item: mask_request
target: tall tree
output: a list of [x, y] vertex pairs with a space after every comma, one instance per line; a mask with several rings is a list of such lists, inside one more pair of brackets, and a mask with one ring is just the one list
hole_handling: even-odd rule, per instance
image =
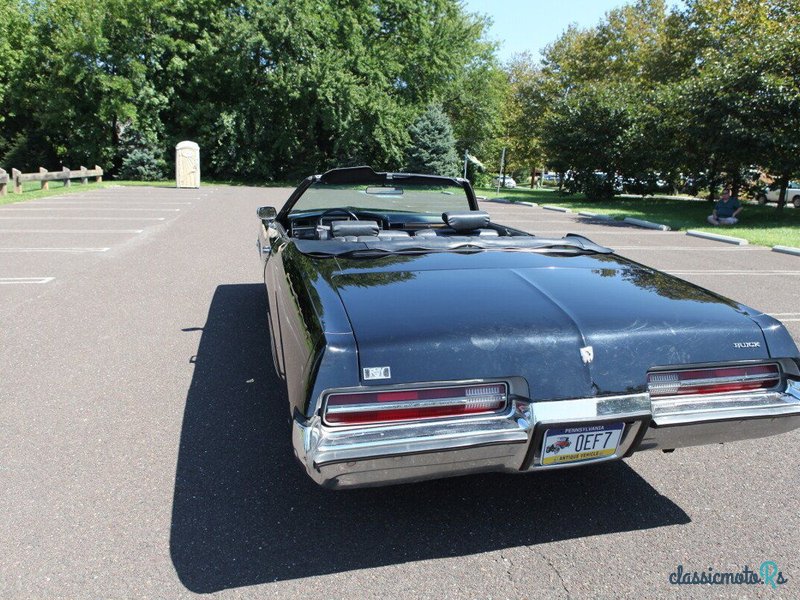
[[439, 106], [431, 105], [426, 112], [417, 119], [410, 129], [410, 143], [407, 153], [406, 170], [410, 172], [451, 176], [458, 176], [458, 158], [455, 147], [455, 140], [449, 119]]
[[507, 66], [508, 88], [505, 115], [505, 129], [508, 133], [507, 137], [509, 146], [508, 161], [509, 171], [529, 170], [531, 174], [531, 187], [534, 186], [536, 168], [543, 165], [545, 158], [542, 142], [544, 119], [548, 105], [548, 99], [544, 91], [544, 84], [542, 72], [529, 53], [515, 55]]
[[[136, 157], [166, 155], [180, 139], [194, 139], [203, 146], [204, 173], [245, 178], [288, 178], [336, 165], [370, 163], [378, 167], [401, 167], [411, 122], [431, 102], [443, 103], [464, 143], [479, 144], [492, 135], [500, 112], [498, 94], [482, 89], [481, 81], [500, 81], [492, 47], [482, 39], [486, 19], [468, 14], [457, 0], [269, 0], [103, 0], [0, 0], [11, 4], [10, 13], [25, 7], [32, 34], [30, 44], [15, 43], [10, 48], [23, 54], [26, 77], [6, 90], [6, 80], [0, 78], [0, 100], [10, 116], [3, 129], [16, 139], [17, 157], [47, 154], [50, 161], [73, 163], [98, 162], [115, 171], [133, 153]], [[0, 47], [0, 60], [11, 61], [5, 44]]]

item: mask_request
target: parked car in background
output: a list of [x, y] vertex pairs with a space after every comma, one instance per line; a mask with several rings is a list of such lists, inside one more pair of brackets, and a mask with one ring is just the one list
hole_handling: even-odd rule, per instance
[[[377, 173], [367, 166], [334, 170], [305, 179], [278, 212], [272, 206], [260, 207], [258, 246], [264, 269], [273, 360], [277, 373], [286, 383], [295, 454], [313, 481], [331, 488], [380, 485], [487, 471], [530, 473], [620, 459], [642, 450], [664, 450], [768, 436], [800, 427], [800, 353], [786, 329], [774, 317], [630, 260], [577, 234], [542, 238], [490, 220], [466, 179], [404, 173]], [[746, 473], [731, 472], [731, 477], [746, 480]], [[717, 452], [699, 460], [723, 457]], [[790, 439], [783, 452], [793, 452]], [[615, 491], [624, 502], [625, 490]]]
[[507, 176], [498, 176], [494, 177], [492, 186], [498, 186], [508, 188], [517, 188], [517, 183], [511, 176], [505, 175]]
[[[792, 203], [796, 208], [800, 208], [800, 182], [796, 181], [790, 181], [787, 188], [786, 195], [786, 203]], [[763, 205], [769, 202], [773, 202], [777, 203], [779, 201], [780, 189], [764, 188], [756, 197], [758, 204]]]

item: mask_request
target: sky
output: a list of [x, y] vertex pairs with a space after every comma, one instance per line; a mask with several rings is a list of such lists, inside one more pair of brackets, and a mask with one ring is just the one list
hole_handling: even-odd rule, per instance
[[608, 11], [631, 2], [619, 0], [464, 0], [464, 4], [468, 12], [486, 14], [492, 18], [494, 24], [487, 37], [493, 41], [500, 42], [498, 57], [505, 63], [513, 54], [528, 51], [536, 58], [545, 46], [559, 37], [569, 24], [574, 23], [583, 28], [597, 25]]

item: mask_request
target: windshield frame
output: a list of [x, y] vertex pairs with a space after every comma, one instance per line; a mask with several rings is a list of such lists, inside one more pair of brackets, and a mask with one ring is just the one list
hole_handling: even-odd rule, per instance
[[[425, 185], [448, 187], [459, 187], [464, 190], [470, 210], [475, 211], [479, 210], [477, 199], [469, 181], [460, 177], [456, 178], [440, 176], [409, 173], [375, 172], [371, 167], [364, 166], [348, 168], [332, 169], [320, 175], [314, 175], [306, 178], [294, 191], [278, 214], [277, 219], [285, 223], [287, 217], [304, 193], [315, 183], [366, 185], [390, 185], [394, 184]], [[380, 212], [380, 209], [374, 210], [371, 212]]]

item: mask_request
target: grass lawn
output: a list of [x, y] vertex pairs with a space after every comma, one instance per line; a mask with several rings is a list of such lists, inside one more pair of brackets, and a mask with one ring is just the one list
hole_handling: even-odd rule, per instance
[[69, 187], [65, 187], [61, 181], [49, 181], [49, 190], [40, 190], [41, 182], [22, 182], [23, 194], [16, 194], [11, 192], [12, 184], [9, 182], [6, 196], [0, 196], [0, 205], [20, 202], [48, 197], [108, 188], [121, 185], [128, 186], [144, 186], [175, 187], [173, 183], [165, 182], [115, 181], [104, 181], [100, 183], [95, 183], [90, 178], [90, 182], [84, 185], [74, 179]]
[[[50, 181], [50, 190], [40, 190], [40, 182], [23, 182], [23, 194], [15, 194], [11, 192], [13, 184], [9, 183], [7, 196], [0, 196], [0, 205], [7, 204], [48, 197], [119, 186], [134, 186], [165, 187], [174, 188], [176, 184], [172, 181], [132, 181], [124, 180], [104, 181], [100, 183], [96, 183], [91, 180], [85, 186], [74, 179], [69, 187], [64, 187], [61, 181]], [[203, 180], [202, 187], [221, 185], [271, 187], [286, 187], [295, 188], [299, 182], [267, 182], [261, 183], [220, 180]]]
[[775, 205], [759, 206], [755, 204], [746, 204], [740, 216], [740, 223], [734, 226], [715, 227], [708, 224], [706, 219], [714, 207], [708, 202], [704, 201], [657, 197], [616, 198], [609, 201], [592, 201], [581, 195], [561, 195], [549, 189], [533, 190], [524, 188], [502, 189], [497, 193], [496, 188], [475, 190], [478, 195], [491, 198], [500, 197], [513, 201], [528, 201], [569, 208], [575, 211], [586, 211], [611, 215], [620, 220], [626, 216], [668, 225], [675, 230], [693, 229], [729, 235], [746, 239], [752, 244], [768, 246], [779, 245], [800, 247], [800, 210], [786, 207], [782, 215], [777, 214]]

